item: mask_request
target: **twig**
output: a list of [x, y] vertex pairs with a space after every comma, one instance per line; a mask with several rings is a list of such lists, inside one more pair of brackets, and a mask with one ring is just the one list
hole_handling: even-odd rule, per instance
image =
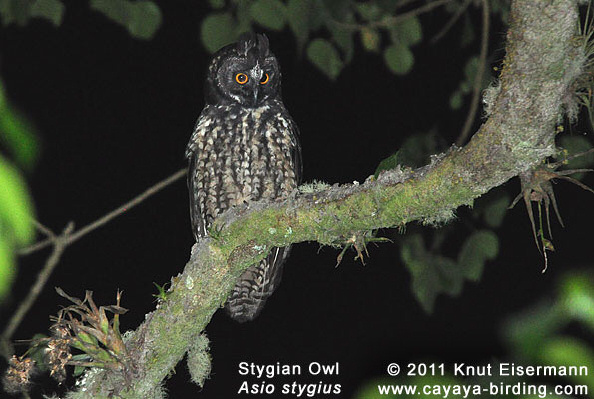
[[406, 12], [378, 20], [379, 21], [372, 21], [367, 24], [353, 23], [344, 22], [331, 19], [330, 22], [339, 27], [351, 30], [360, 30], [368, 28], [374, 28], [378, 27], [389, 28], [405, 20], [432, 10], [446, 3], [453, 1], [454, 0], [437, 0]]
[[463, 145], [466, 141], [471, 130], [473, 122], [479, 106], [480, 98], [481, 88], [486, 62], [488, 47], [489, 19], [489, 7], [488, 0], [482, 0], [482, 31], [480, 57], [474, 81], [471, 105], [464, 126], [460, 135], [456, 141], [457, 146]]
[[186, 175], [187, 171], [187, 168], [183, 168], [167, 178], [159, 182], [143, 192], [143, 193], [102, 217], [80, 229], [69, 237], [69, 244], [77, 240], [95, 229], [104, 225], [116, 217], [142, 202], [149, 197]]
[[33, 220], [33, 223], [36, 228], [42, 233], [47, 236], [47, 238], [51, 239], [55, 239], [56, 237], [53, 231], [41, 223], [36, 220]]
[[414, 2], [416, 0], [400, 0], [396, 6], [396, 10], [404, 7], [410, 3]]
[[[56, 236], [51, 230], [44, 228], [44, 230], [50, 238], [50, 241], [54, 244], [53, 251], [46, 261], [44, 266], [38, 274], [36, 282], [31, 288], [25, 299], [21, 303], [10, 319], [0, 338], [0, 344], [2, 348], [2, 354], [7, 360], [12, 355], [9, 342], [12, 336], [35, 301], [42, 291], [47, 281], [58, 263], [63, 252], [68, 245], [69, 238], [74, 226], [71, 221], [66, 227], [60, 236]], [[37, 223], [39, 228], [41, 225]]]
[[44, 234], [47, 238], [29, 247], [20, 250], [18, 254], [23, 255], [30, 254], [53, 244], [53, 251], [46, 261], [44, 266], [39, 273], [36, 282], [10, 319], [0, 338], [0, 354], [9, 359], [13, 352], [11, 347], [10, 340], [15, 331], [40, 294], [59, 261], [64, 250], [72, 243], [94, 230], [104, 225], [118, 216], [137, 205], [169, 185], [183, 177], [186, 173], [185, 167], [165, 179], [157, 183], [126, 203], [73, 233], [74, 227], [73, 221], [69, 223], [60, 236], [56, 236], [52, 230], [35, 220], [33, 222], [36, 228]]
[[442, 5], [452, 1], [453, 0], [437, 0], [432, 2], [425, 5], [404, 13], [397, 15], [392, 18], [392, 24], [396, 23], [432, 10]]
[[[104, 225], [113, 219], [142, 202], [149, 197], [181, 178], [186, 174], [186, 167], [176, 172], [172, 175], [152, 186], [136, 197], [112, 211], [96, 220], [88, 224], [69, 236], [64, 244], [68, 245], [94, 230]], [[44, 248], [52, 244], [52, 238], [47, 238], [32, 245], [18, 251], [18, 255], [28, 255]]]
[[472, 0], [466, 0], [460, 7], [456, 12], [448, 21], [445, 26], [441, 29], [439, 33], [434, 36], [430, 41], [431, 44], [434, 44], [440, 40], [451, 28], [468, 7]]

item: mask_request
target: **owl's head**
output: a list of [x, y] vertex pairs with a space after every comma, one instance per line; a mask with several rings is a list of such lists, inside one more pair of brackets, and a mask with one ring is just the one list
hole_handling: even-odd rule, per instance
[[206, 102], [213, 105], [237, 103], [246, 107], [257, 107], [269, 100], [280, 96], [280, 81], [281, 77], [279, 65], [275, 57], [270, 51], [267, 37], [262, 34], [247, 33], [241, 36], [237, 42], [224, 47], [214, 54], [208, 70], [206, 84]]

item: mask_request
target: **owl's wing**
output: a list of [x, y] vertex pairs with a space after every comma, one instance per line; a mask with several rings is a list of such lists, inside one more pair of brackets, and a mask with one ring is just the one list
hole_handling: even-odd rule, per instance
[[203, 209], [201, 209], [196, 186], [197, 178], [195, 171], [196, 169], [195, 165], [197, 161], [197, 154], [194, 153], [189, 160], [189, 166], [187, 179], [187, 183], [189, 191], [190, 215], [192, 230], [196, 239], [197, 240], [207, 236], [207, 216]]
[[301, 147], [299, 137], [299, 130], [296, 124], [291, 120], [290, 128], [291, 130], [293, 142], [292, 157], [294, 165], [295, 174], [296, 182], [297, 186], [301, 184], [302, 180], [303, 167], [302, 162], [302, 158]]
[[192, 230], [196, 239], [202, 238], [207, 236], [207, 230], [208, 226], [207, 217], [205, 210], [201, 208], [200, 203], [198, 184], [198, 177], [196, 171], [196, 164], [198, 160], [197, 146], [199, 130], [203, 128], [204, 123], [209, 119], [207, 106], [203, 111], [195, 125], [194, 130], [186, 149], [185, 155], [189, 162], [187, 181], [189, 192], [190, 213]]
[[185, 153], [185, 157], [190, 160], [192, 156], [195, 156], [197, 149], [198, 136], [200, 130], [208, 119], [211, 119], [210, 115], [210, 106], [206, 105], [195, 124], [192, 134], [188, 143], [186, 147]]
[[299, 138], [300, 134], [298, 127], [286, 110], [283, 111], [281, 118], [278, 118], [272, 122], [271, 128], [272, 128], [279, 132], [282, 132], [282, 135], [288, 135], [291, 140], [291, 158], [295, 175], [295, 181], [297, 186], [301, 183], [302, 175], [302, 160], [301, 147]]

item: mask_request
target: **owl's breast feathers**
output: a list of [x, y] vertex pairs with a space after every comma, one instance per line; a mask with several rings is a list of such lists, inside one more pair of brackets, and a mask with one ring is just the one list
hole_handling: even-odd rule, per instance
[[258, 108], [246, 108], [235, 105], [207, 105], [199, 118], [185, 154], [190, 160], [188, 183], [190, 187], [192, 222], [196, 238], [205, 236], [208, 228], [216, 216], [232, 206], [265, 198], [274, 198], [288, 195], [299, 184], [300, 174], [300, 152], [295, 125], [282, 103], [273, 102]]
[[[265, 198], [274, 198], [288, 195], [300, 183], [301, 167], [300, 148], [295, 124], [280, 101], [272, 101], [260, 108], [247, 108], [236, 105], [207, 105], [199, 118], [187, 148], [186, 155], [189, 159], [188, 183], [190, 194], [190, 209], [193, 230], [197, 239], [208, 236], [208, 229], [217, 215], [232, 206]], [[243, 272], [229, 297], [225, 307], [230, 316], [236, 320], [242, 322], [254, 319], [262, 309], [267, 299], [274, 291], [280, 282], [283, 263], [291, 248], [272, 248], [269, 255], [259, 263], [251, 266]]]

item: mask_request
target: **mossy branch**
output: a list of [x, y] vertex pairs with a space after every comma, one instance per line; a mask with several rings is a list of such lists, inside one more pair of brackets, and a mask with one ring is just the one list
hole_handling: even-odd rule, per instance
[[[383, 173], [375, 180], [371, 178], [362, 184], [335, 186], [315, 192], [300, 192], [281, 202], [261, 202], [227, 212], [217, 220], [216, 238], [205, 239], [195, 245], [183, 273], [173, 279], [170, 292], [137, 330], [126, 335], [125, 340], [133, 367], [128, 375], [107, 370], [93, 370], [87, 373], [78, 391], [69, 393], [68, 398], [101, 398], [115, 392], [123, 398], [162, 398], [162, 382], [197, 340], [204, 340], [201, 334], [214, 313], [221, 307], [240, 273], [248, 266], [264, 257], [271, 247], [306, 241], [314, 241], [330, 245], [342, 243], [355, 232], [402, 225], [415, 221], [426, 223], [440, 223], [452, 218], [455, 209], [464, 205], [471, 206], [474, 199], [525, 171], [532, 169], [556, 151], [554, 143], [555, 126], [563, 118], [563, 103], [571, 90], [570, 86], [581, 72], [583, 57], [574, 36], [577, 23], [577, 5], [575, 0], [515, 0], [512, 6], [511, 23], [507, 38], [507, 53], [499, 83], [488, 90], [485, 96], [488, 118], [465, 148], [452, 147], [447, 153], [435, 156], [430, 164], [416, 170], [401, 168]], [[192, 370], [200, 381], [208, 374], [208, 361], [196, 361], [206, 370]]]

